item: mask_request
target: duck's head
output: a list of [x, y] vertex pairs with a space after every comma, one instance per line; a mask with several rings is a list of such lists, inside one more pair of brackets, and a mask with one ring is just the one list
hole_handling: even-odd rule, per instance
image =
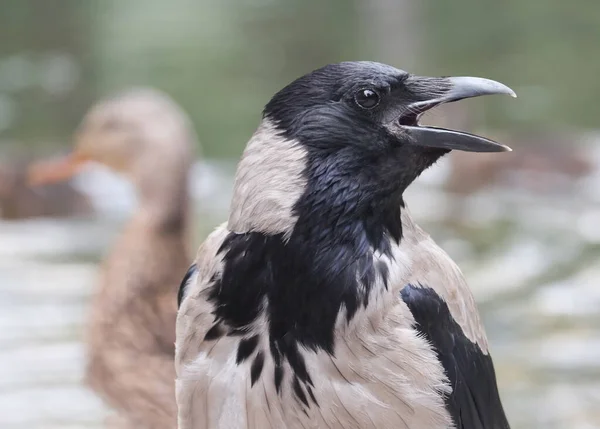
[[186, 115], [168, 96], [156, 90], [143, 88], [128, 91], [105, 99], [93, 106], [83, 119], [74, 136], [75, 144], [70, 154], [60, 159], [36, 163], [29, 171], [29, 181], [33, 184], [43, 184], [67, 180], [77, 173], [89, 162], [99, 163], [129, 178], [138, 186], [152, 174], [167, 175], [171, 171], [187, 171], [194, 139], [193, 132]]

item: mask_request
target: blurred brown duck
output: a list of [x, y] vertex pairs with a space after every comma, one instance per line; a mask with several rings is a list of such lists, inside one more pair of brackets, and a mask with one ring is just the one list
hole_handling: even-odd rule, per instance
[[137, 211], [124, 230], [102, 267], [99, 287], [93, 299], [87, 341], [89, 357], [87, 379], [91, 386], [119, 414], [110, 425], [114, 427], [147, 428], [175, 428], [177, 411], [174, 386], [175, 373], [173, 365], [178, 286], [191, 261], [187, 244], [189, 216], [187, 180], [195, 137], [186, 115], [167, 95], [145, 89], [132, 91], [101, 102], [88, 113], [76, 135], [76, 148], [66, 160], [39, 164], [30, 170], [30, 180], [36, 183], [61, 180], [75, 174], [86, 160], [100, 162], [130, 178], [136, 186], [139, 202]]

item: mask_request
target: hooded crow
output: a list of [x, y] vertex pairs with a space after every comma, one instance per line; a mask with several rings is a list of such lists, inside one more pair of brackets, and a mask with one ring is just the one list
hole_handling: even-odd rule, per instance
[[504, 429], [509, 427], [501, 403], [486, 338], [472, 295], [458, 267], [412, 220], [403, 199], [404, 190], [427, 168], [449, 151], [500, 152], [511, 149], [485, 138], [457, 131], [418, 125], [421, 114], [439, 104], [487, 94], [516, 94], [499, 82], [473, 77], [418, 77], [384, 64], [369, 62], [347, 62], [325, 66], [302, 77], [278, 92], [265, 107], [260, 125], [247, 146], [237, 170], [229, 219], [206, 239], [181, 287], [176, 340], [176, 386], [180, 429], [289, 429], [312, 428]]

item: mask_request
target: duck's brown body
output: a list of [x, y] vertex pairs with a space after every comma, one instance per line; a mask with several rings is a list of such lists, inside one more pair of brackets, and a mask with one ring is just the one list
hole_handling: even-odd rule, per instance
[[91, 307], [87, 337], [88, 363], [86, 373], [87, 382], [115, 412], [109, 423], [109, 427], [144, 429], [174, 429], [177, 425], [177, 409], [175, 397], [174, 345], [178, 287], [191, 261], [187, 244], [189, 216], [188, 176], [195, 137], [185, 113], [165, 95], [152, 90], [143, 89], [128, 92], [101, 102], [87, 114], [77, 134], [77, 143], [73, 154], [59, 166], [42, 164], [30, 174], [35, 182], [44, 182], [44, 178], [63, 179], [77, 172], [82, 161], [91, 160], [102, 163], [129, 178], [136, 188], [138, 203], [136, 211], [103, 264]]
[[189, 259], [182, 229], [162, 229], [157, 225], [147, 225], [134, 219], [128, 226], [104, 264], [100, 280], [101, 286], [92, 302], [91, 319], [88, 335], [89, 364], [87, 371], [88, 384], [119, 413], [119, 427], [142, 428], [175, 428], [177, 411], [174, 389], [175, 370], [173, 366], [174, 352], [177, 287], [186, 270]]

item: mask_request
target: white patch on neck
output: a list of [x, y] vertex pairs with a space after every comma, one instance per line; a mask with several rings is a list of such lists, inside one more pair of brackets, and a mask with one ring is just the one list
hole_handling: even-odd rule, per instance
[[228, 224], [228, 229], [233, 232], [240, 233], [255, 231], [271, 234], [283, 233], [287, 239], [291, 233], [297, 220], [292, 211], [294, 205], [306, 188], [306, 178], [302, 176], [306, 165], [306, 150], [296, 141], [287, 139], [281, 135], [269, 118], [265, 118], [248, 143], [238, 167], [235, 179], [233, 196]]

